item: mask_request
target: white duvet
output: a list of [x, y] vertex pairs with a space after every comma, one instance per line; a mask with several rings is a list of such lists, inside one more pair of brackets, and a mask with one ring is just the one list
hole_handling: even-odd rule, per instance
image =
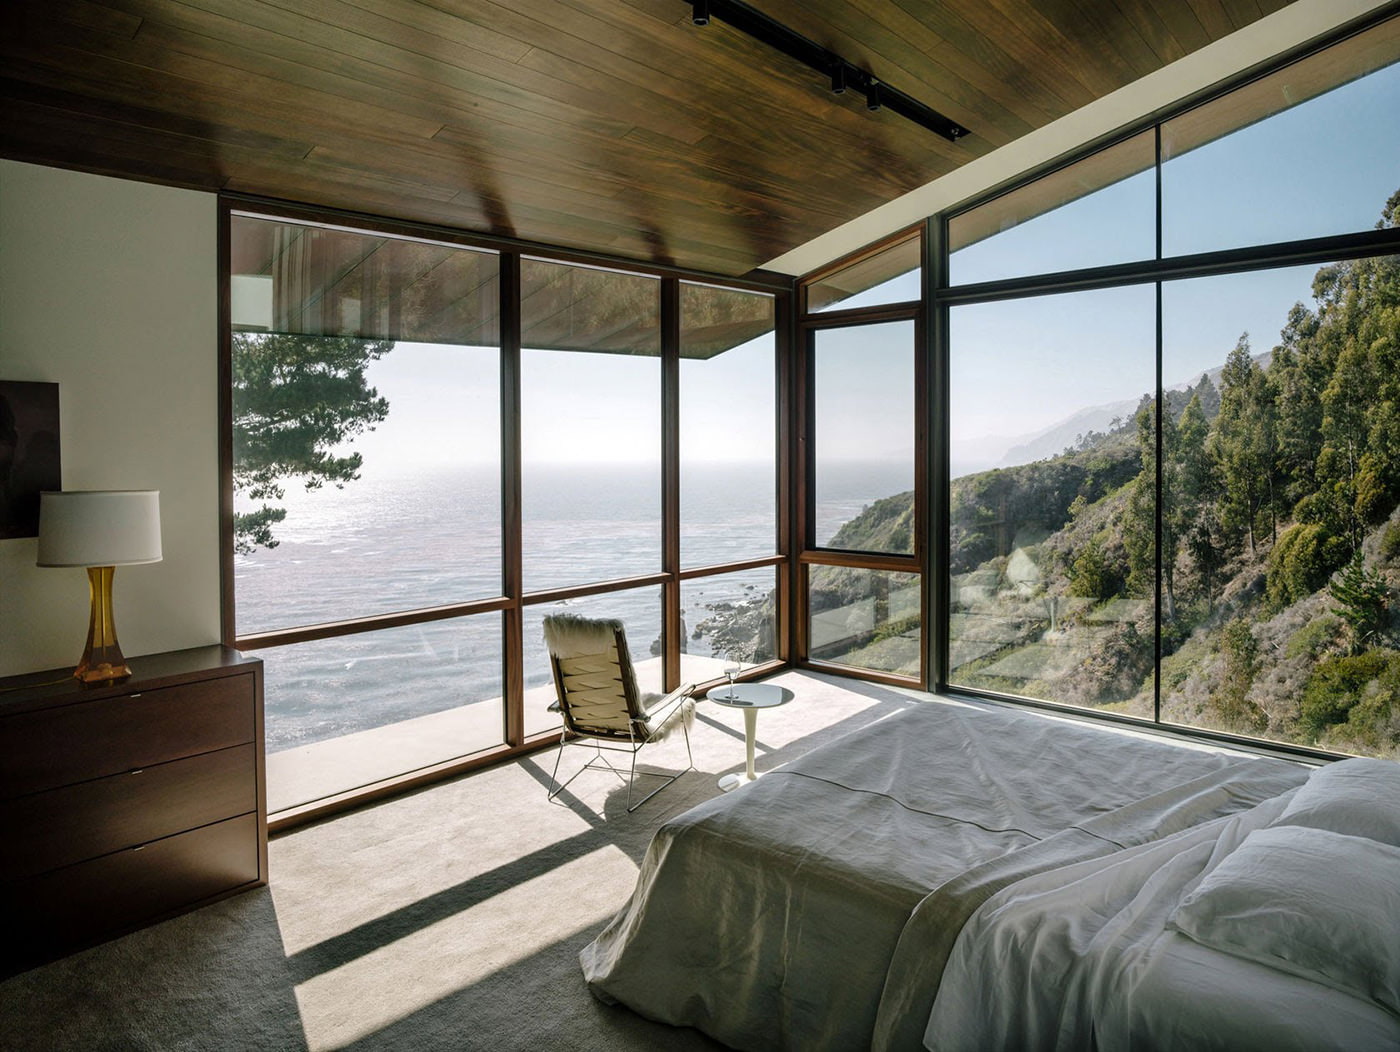
[[709, 801], [663, 825], [653, 839], [630, 901], [579, 958], [593, 993], [659, 1021], [695, 1027], [736, 1049], [812, 1049], [919, 1048], [949, 950], [964, 920], [1001, 887], [1036, 872], [1110, 854], [1252, 806], [1301, 782], [1303, 770], [1278, 761], [1238, 759], [1013, 711], [925, 703], [819, 749], [735, 793]]
[[[1392, 1050], [1400, 1048], [1400, 1020], [1376, 1002], [1205, 946], [1172, 929], [1167, 923], [1183, 898], [1237, 849], [1252, 831], [1266, 829], [1286, 807], [1290, 792], [1232, 817], [1217, 820], [1153, 843], [1023, 879], [992, 896], [965, 925], [948, 960], [924, 1037], [924, 1046], [937, 1052], [1053, 1049], [1076, 1050], [1210, 1049], [1231, 1050]], [[1389, 919], [1400, 934], [1400, 916]]]

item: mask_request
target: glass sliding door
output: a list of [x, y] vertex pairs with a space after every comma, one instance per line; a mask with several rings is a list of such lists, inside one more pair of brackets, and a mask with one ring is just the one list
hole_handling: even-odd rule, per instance
[[950, 537], [949, 684], [1077, 705], [1152, 716], [1155, 570], [1155, 287], [1149, 285], [951, 308], [950, 315]]

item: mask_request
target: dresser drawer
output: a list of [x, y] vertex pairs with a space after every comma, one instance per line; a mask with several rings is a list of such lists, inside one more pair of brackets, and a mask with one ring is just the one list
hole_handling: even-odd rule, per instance
[[256, 810], [256, 758], [249, 744], [0, 802], [0, 843], [6, 844], [6, 860], [0, 867], [0, 876], [15, 877], [32, 875]]
[[13, 925], [13, 936], [0, 941], [0, 953], [7, 971], [49, 958], [80, 943], [91, 943], [259, 880], [258, 824], [256, 815], [247, 815], [30, 878], [0, 881], [0, 891], [12, 908], [7, 924]]
[[252, 674], [241, 674], [18, 714], [0, 718], [0, 799], [43, 791], [76, 782], [153, 766], [171, 760], [252, 742], [255, 735], [255, 683]]

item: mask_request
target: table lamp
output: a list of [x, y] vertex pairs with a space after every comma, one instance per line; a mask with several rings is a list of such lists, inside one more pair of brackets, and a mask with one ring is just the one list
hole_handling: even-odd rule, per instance
[[158, 491], [66, 491], [41, 493], [37, 565], [43, 567], [85, 567], [88, 572], [91, 608], [88, 644], [73, 675], [83, 683], [98, 684], [123, 679], [131, 675], [117, 642], [112, 611], [112, 582], [115, 566], [158, 562], [162, 557]]

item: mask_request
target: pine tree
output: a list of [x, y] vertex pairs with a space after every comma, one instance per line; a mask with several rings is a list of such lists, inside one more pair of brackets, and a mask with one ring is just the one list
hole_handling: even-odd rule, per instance
[[1339, 604], [1331, 609], [1346, 622], [1349, 631], [1351, 654], [1357, 654], [1380, 639], [1388, 623], [1389, 590], [1385, 578], [1377, 571], [1365, 569], [1361, 551], [1357, 550], [1346, 567], [1339, 571], [1330, 587], [1332, 597]]
[[[1214, 436], [1214, 453], [1224, 486], [1221, 504], [1222, 518], [1229, 530], [1247, 535], [1251, 555], [1257, 550], [1257, 532], [1262, 512], [1271, 511], [1276, 464], [1275, 450], [1276, 438], [1273, 395], [1263, 371], [1251, 357], [1248, 335], [1243, 334], [1230, 354], [1222, 371], [1221, 405]], [[1276, 534], [1276, 517], [1270, 514], [1270, 530]]]
[[[285, 495], [284, 483], [297, 478], [310, 490], [329, 482], [338, 487], [358, 478], [363, 459], [359, 452], [338, 452], [338, 447], [387, 418], [389, 403], [365, 382], [368, 365], [393, 349], [393, 341], [371, 341], [357, 338], [235, 333], [233, 340], [233, 490], [256, 501], [277, 501]], [[285, 518], [286, 509], [264, 504], [255, 510], [234, 515], [235, 551], [246, 554], [260, 547], [276, 547], [272, 527]]]

